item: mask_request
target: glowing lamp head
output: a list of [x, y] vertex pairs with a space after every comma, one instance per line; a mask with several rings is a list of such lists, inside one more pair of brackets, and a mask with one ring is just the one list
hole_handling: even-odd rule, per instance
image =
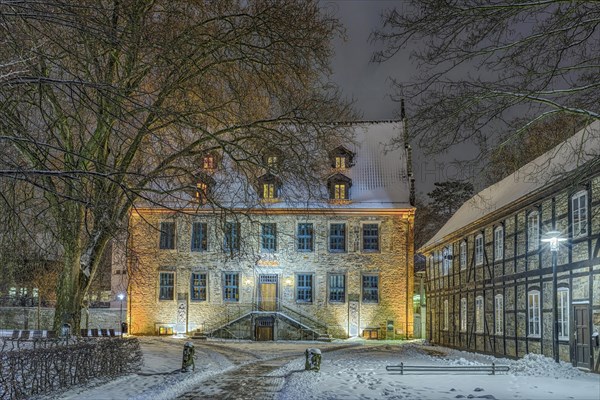
[[552, 251], [558, 251], [560, 244], [560, 242], [566, 241], [568, 239], [561, 237], [561, 232], [559, 231], [548, 231], [541, 240], [542, 242], [549, 243], [550, 249]]
[[125, 297], [126, 296], [122, 293], [120, 293], [117, 295], [118, 299], [122, 301]]

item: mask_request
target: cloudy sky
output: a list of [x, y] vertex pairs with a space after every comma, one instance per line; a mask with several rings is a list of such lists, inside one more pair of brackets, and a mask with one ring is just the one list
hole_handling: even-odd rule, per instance
[[[380, 64], [370, 62], [370, 57], [380, 44], [372, 43], [369, 39], [371, 32], [381, 26], [381, 15], [386, 9], [395, 8], [400, 9], [406, 4], [401, 0], [324, 0], [323, 5], [338, 17], [346, 29], [346, 40], [336, 40], [335, 45], [336, 54], [333, 62], [334, 80], [341, 88], [347, 98], [354, 99], [356, 108], [363, 120], [382, 120], [397, 119], [399, 115], [399, 104], [393, 101], [390, 96], [394, 93], [388, 78], [392, 77], [399, 81], [410, 81], [416, 71], [415, 65], [410, 61], [408, 52], [398, 54], [392, 59]], [[451, 149], [445, 154], [427, 157], [413, 145], [413, 166], [415, 174], [417, 192], [425, 194], [434, 188], [434, 182], [441, 182], [453, 179], [474, 181], [480, 171], [458, 165], [455, 160], [468, 160], [474, 158], [478, 151], [477, 147], [461, 145], [461, 147]], [[406, 98], [407, 103], [411, 100]]]

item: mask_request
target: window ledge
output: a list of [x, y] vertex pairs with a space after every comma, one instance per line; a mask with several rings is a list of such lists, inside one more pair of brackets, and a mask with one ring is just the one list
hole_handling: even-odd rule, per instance
[[540, 339], [541, 337], [541, 335], [539, 334], [531, 334], [526, 337], [529, 339]]
[[342, 205], [346, 205], [351, 204], [351, 200], [347, 199], [330, 199], [329, 202], [331, 204]]

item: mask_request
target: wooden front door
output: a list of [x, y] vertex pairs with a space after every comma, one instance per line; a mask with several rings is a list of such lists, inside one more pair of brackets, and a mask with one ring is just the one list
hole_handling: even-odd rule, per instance
[[255, 336], [257, 341], [272, 341], [274, 336], [273, 334], [274, 324], [273, 319], [269, 317], [270, 318], [260, 318], [256, 320], [256, 331]]
[[259, 310], [264, 311], [277, 311], [277, 275], [259, 275]]
[[588, 303], [583, 305], [574, 305], [574, 312], [575, 334], [575, 344], [574, 348], [575, 352], [575, 366], [577, 367], [590, 368], [590, 344], [591, 340], [589, 327], [589, 307]]

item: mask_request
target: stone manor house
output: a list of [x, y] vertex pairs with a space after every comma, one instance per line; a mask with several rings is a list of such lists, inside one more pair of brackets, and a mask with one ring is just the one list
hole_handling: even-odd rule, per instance
[[[388, 150], [389, 140], [402, 135], [402, 122], [360, 122], [349, 124], [355, 133], [355, 141], [329, 150], [331, 164], [328, 178], [321, 183], [330, 197], [320, 203], [288, 203], [279, 189], [288, 184], [267, 171], [258, 179], [256, 195], [262, 199], [261, 207], [249, 209], [240, 206], [237, 213], [221, 213], [207, 207], [198, 207], [179, 213], [167, 209], [139, 204], [130, 217], [128, 253], [116, 251], [113, 257], [113, 293], [126, 292], [126, 319], [132, 334], [195, 333], [210, 336], [256, 340], [311, 339], [326, 336], [406, 337], [412, 335], [413, 255], [414, 192], [411, 188], [410, 147]], [[202, 162], [210, 181], [219, 180], [219, 155], [207, 155]], [[277, 154], [267, 154], [268, 162], [277, 162]], [[138, 272], [127, 280], [127, 267]], [[204, 191], [206, 182], [200, 182], [199, 189]]]
[[[434, 343], [457, 348], [503, 356], [521, 357], [528, 353], [537, 353], [571, 362], [576, 366], [599, 371], [600, 284], [600, 122], [595, 121], [569, 139], [497, 183], [485, 189], [464, 204], [429, 242], [419, 250], [428, 257], [426, 271], [428, 303], [427, 338]], [[554, 253], [547, 240], [550, 231], [559, 231], [562, 240]]]

